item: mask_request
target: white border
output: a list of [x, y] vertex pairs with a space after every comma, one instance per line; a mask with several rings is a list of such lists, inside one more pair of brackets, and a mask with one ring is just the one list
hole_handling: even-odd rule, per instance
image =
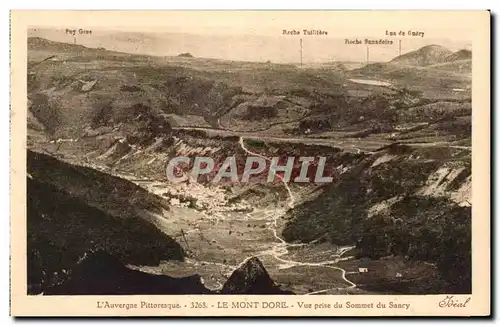
[[[498, 1], [475, 0], [471, 2], [423, 0], [407, 2], [399, 1], [379, 1], [375, 2], [355, 0], [338, 2], [313, 0], [301, 1], [272, 2], [268, 0], [240, 1], [229, 6], [226, 1], [214, 0], [210, 1], [210, 7], [206, 2], [185, 0], [175, 3], [171, 2], [164, 9], [295, 9], [492, 9], [493, 13], [500, 11]], [[8, 56], [9, 39], [8, 28], [5, 28], [1, 34], [5, 50], [0, 53], [5, 57], [4, 63], [1, 67], [3, 88], [2, 99], [4, 104], [4, 108], [0, 122], [0, 148], [3, 154], [0, 158], [0, 197], [2, 202], [0, 206], [5, 216], [2, 220], [3, 225], [2, 229], [6, 234], [9, 229], [9, 205], [9, 113], [7, 109], [9, 104], [9, 97], [10, 71], [7, 64]], [[13, 4], [15, 9], [154, 9], [159, 3], [149, 0], [143, 0], [139, 2], [109, 1], [105, 3], [101, 0], [73, 1], [44, 1], [41, 7], [42, 2], [20, 0]], [[9, 268], [8, 263], [10, 236], [3, 236], [1, 240], [1, 261], [5, 264], [1, 276], [3, 293], [2, 316], [8, 316], [9, 298], [7, 290], [9, 286]], [[5, 9], [0, 17], [5, 27], [9, 22], [9, 13]], [[80, 322], [101, 325], [106, 321], [93, 321], [89, 320]], [[492, 34], [497, 42], [499, 38], [496, 27]], [[492, 93], [499, 93], [499, 87], [497, 83]], [[145, 321], [135, 320], [129, 321], [138, 325]], [[497, 174], [494, 184], [500, 184], [500, 178]], [[494, 234], [499, 234], [499, 227], [497, 222]], [[494, 201], [499, 203], [500, 195], [496, 194]], [[441, 321], [429, 320], [425, 322], [433, 324]], [[497, 113], [495, 120], [498, 126], [500, 119]], [[272, 321], [260, 320], [257, 322], [265, 324]], [[7, 322], [13, 323], [13, 319], [8, 317]], [[336, 320], [335, 323], [344, 323], [345, 321]], [[245, 324], [252, 321], [238, 321]], [[175, 323], [178, 321], [170, 320], [169, 323]], [[222, 322], [213, 320], [209, 322]], [[493, 143], [498, 144], [498, 139]], [[302, 319], [300, 323], [306, 323]], [[412, 321], [416, 323], [422, 321]]]

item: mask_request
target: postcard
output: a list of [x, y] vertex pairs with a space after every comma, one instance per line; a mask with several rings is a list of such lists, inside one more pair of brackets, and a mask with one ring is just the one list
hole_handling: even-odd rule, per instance
[[53, 11], [11, 11], [11, 316], [490, 316], [490, 11]]

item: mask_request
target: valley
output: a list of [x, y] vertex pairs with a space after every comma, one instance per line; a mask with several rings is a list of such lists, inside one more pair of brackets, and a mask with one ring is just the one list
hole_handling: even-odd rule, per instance
[[[276, 291], [299, 294], [466, 293], [470, 292], [471, 122], [470, 75], [463, 67], [449, 66], [467, 59], [467, 53], [453, 53], [434, 47], [411, 54], [384, 64], [373, 64], [355, 69], [301, 68], [286, 64], [238, 62], [190, 57], [159, 57], [134, 55], [29, 37], [28, 76], [28, 178], [48, 188], [83, 205], [66, 224], [62, 216], [73, 207], [34, 201], [35, 211], [28, 216], [28, 224], [39, 220], [30, 229], [32, 255], [42, 262], [42, 286], [35, 276], [32, 286], [49, 290], [74, 278], [69, 272], [58, 282], [53, 275], [72, 268], [86, 253], [102, 250], [119, 259], [124, 266], [141, 277], [160, 276], [188, 280], [196, 274], [201, 278], [193, 284], [191, 293], [236, 291], [237, 285], [226, 286], [236, 272], [257, 258], [274, 283], [261, 294]], [[211, 183], [212, 173], [191, 181], [187, 176], [182, 183], [168, 181], [165, 170], [170, 158], [208, 156], [218, 162], [234, 156], [239, 166], [250, 156], [261, 157], [268, 163], [272, 157], [326, 156], [332, 184], [285, 182], [279, 172], [269, 184], [256, 176], [247, 183]], [[52, 262], [52, 253], [77, 243], [72, 256]], [[133, 236], [119, 230], [128, 220], [140, 221]], [[54, 230], [65, 229], [56, 242], [37, 223]], [[59, 217], [50, 219], [37, 213], [38, 208]], [[91, 218], [100, 216], [108, 222], [101, 225]], [[44, 196], [43, 187], [36, 196]]]

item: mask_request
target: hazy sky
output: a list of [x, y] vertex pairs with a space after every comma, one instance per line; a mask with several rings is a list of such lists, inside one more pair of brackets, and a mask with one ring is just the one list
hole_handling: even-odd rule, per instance
[[[315, 12], [231, 12], [226, 12], [147, 12], [140, 15], [136, 12], [107, 13], [103, 12], [92, 12], [93, 20], [77, 15], [69, 24], [57, 24], [57, 28], [47, 28], [47, 24], [40, 24], [41, 28], [31, 29], [28, 35], [42, 37], [52, 40], [73, 43], [74, 37], [66, 32], [66, 28], [92, 30], [92, 35], [76, 35], [77, 44], [126, 52], [165, 56], [175, 56], [182, 52], [189, 52], [198, 57], [248, 61], [267, 61], [288, 63], [300, 61], [300, 38], [303, 39], [303, 62], [325, 62], [339, 60], [366, 61], [366, 45], [345, 45], [345, 39], [359, 39], [364, 43], [364, 38], [393, 40], [393, 45], [369, 45], [370, 61], [388, 61], [399, 54], [398, 43], [402, 39], [402, 54], [430, 44], [440, 44], [454, 51], [465, 48], [471, 49], [472, 36], [459, 14], [435, 13], [425, 15], [405, 12], [392, 13], [389, 20], [387, 12], [364, 12], [354, 15], [350, 11], [332, 13], [327, 11]], [[300, 31], [304, 29], [325, 31], [329, 35], [283, 35], [283, 29]], [[387, 36], [386, 31], [423, 32], [425, 36]]]

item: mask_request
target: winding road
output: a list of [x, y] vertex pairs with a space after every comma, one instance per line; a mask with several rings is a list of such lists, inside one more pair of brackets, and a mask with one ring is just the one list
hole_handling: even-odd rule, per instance
[[[338, 258], [331, 260], [323, 261], [315, 263], [302, 262], [280, 258], [288, 253], [288, 247], [304, 246], [306, 244], [288, 244], [284, 239], [279, 236], [277, 231], [278, 227], [278, 221], [286, 212], [286, 210], [280, 209], [275, 209], [277, 210], [268, 211], [266, 217], [271, 217], [272, 221], [270, 224], [270, 229], [278, 243], [274, 245], [272, 249], [265, 251], [257, 256], [270, 255], [277, 260], [290, 266], [289, 268], [297, 266], [324, 267], [339, 270], [344, 281], [350, 285], [346, 288], [354, 288], [358, 286], [354, 283], [346, 278], [346, 270], [336, 266], [330, 266], [337, 263], [341, 260], [341, 256], [350, 250], [355, 247], [345, 247], [340, 250], [338, 254], [334, 255]], [[289, 195], [289, 200], [288, 204], [289, 208], [294, 209], [296, 201], [293, 194], [288, 184], [280, 175], [275, 175], [281, 180]], [[260, 154], [251, 151], [245, 146], [243, 137], [239, 137], [239, 143], [242, 149], [247, 153], [254, 156], [260, 157], [268, 161], [272, 160], [271, 159]], [[317, 291], [308, 294], [312, 294], [326, 292], [330, 290], [347, 289], [344, 287], [342, 288], [336, 288]], [[242, 264], [251, 258], [252, 257], [247, 257]]]
[[[330, 291], [341, 290], [356, 288], [358, 285], [346, 278], [347, 273], [345, 269], [333, 265], [343, 260], [349, 259], [349, 257], [344, 258], [343, 255], [355, 247], [354, 246], [340, 247], [332, 257], [334, 259], [317, 262], [304, 262], [282, 258], [289, 253], [288, 248], [302, 247], [315, 242], [295, 244], [288, 243], [278, 234], [278, 221], [286, 214], [289, 209], [295, 208], [296, 204], [296, 199], [288, 184], [280, 175], [276, 174], [277, 178], [280, 180], [287, 191], [289, 199], [286, 206], [277, 207], [273, 209], [260, 210], [245, 214], [247, 219], [256, 219], [252, 215], [256, 213], [262, 214], [259, 219], [268, 221], [267, 226], [267, 230], [271, 231], [276, 241], [272, 243], [270, 248], [257, 253], [252, 254], [247, 257], [237, 266], [224, 263], [194, 259], [186, 259], [186, 262], [194, 265], [205, 264], [217, 266], [226, 269], [235, 270], [244, 265], [250, 258], [255, 257], [270, 256], [279, 262], [285, 265], [282, 269], [286, 269], [300, 266], [328, 268], [337, 270], [341, 272], [341, 278], [348, 286], [329, 288], [307, 293], [307, 295], [322, 293]], [[265, 159], [267, 161], [271, 161], [270, 158], [254, 152], [248, 149], [245, 145], [243, 137], [239, 137], [239, 145], [247, 154]], [[203, 213], [205, 218], [212, 220], [216, 223], [227, 218], [222, 212], [212, 212], [209, 214]], [[187, 234], [198, 231], [198, 229], [186, 231]], [[141, 185], [141, 183], [134, 180], [136, 184]], [[120, 176], [126, 178], [128, 176]]]
[[[229, 129], [210, 127], [182, 126], [180, 127], [172, 127], [173, 130], [188, 130], [209, 131], [221, 135], [230, 136], [245, 137], [251, 139], [255, 139], [273, 142], [295, 143], [325, 146], [329, 146], [342, 149], [347, 152], [352, 152], [358, 154], [363, 153], [368, 154], [372, 154], [396, 142], [384, 139], [370, 140], [371, 141], [365, 140], [362, 141], [350, 139], [356, 143], [350, 143], [345, 140], [340, 141], [328, 138], [300, 137], [294, 138], [286, 137], [268, 136], [259, 134], [255, 135], [260, 131], [237, 131]], [[399, 144], [414, 147], [437, 147], [450, 148], [462, 150], [467, 150], [472, 151], [471, 146], [456, 145], [448, 142], [439, 141], [435, 142], [399, 142]], [[252, 153], [252, 155], [263, 157], [255, 153]]]

